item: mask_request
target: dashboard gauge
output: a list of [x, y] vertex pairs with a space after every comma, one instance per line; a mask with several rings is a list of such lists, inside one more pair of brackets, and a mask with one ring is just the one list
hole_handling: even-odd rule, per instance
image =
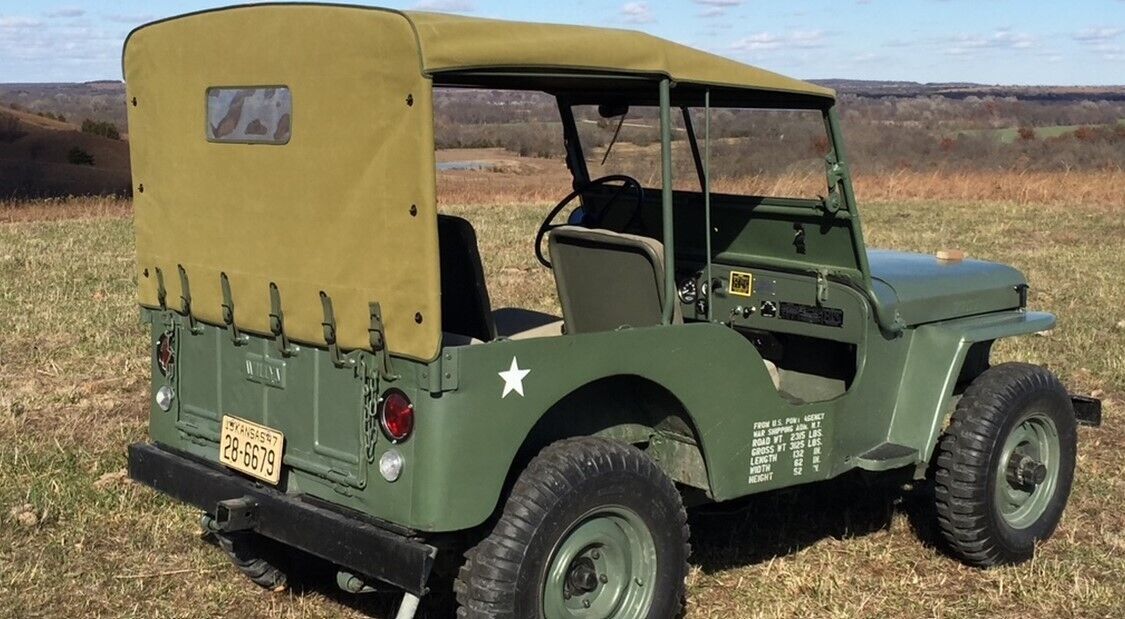
[[681, 280], [678, 286], [678, 296], [682, 303], [689, 304], [694, 304], [698, 298], [698, 285], [694, 277], [689, 277]]

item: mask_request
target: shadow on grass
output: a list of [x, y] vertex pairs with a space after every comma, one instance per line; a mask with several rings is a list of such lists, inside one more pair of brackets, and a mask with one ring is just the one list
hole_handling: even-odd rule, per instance
[[[734, 501], [689, 510], [692, 551], [691, 563], [710, 573], [750, 566], [796, 553], [822, 540], [858, 538], [888, 529], [895, 515], [904, 515], [922, 545], [942, 549], [928, 490], [904, 490], [892, 483], [869, 484], [857, 475], [796, 488], [761, 494]], [[335, 586], [336, 567], [315, 558], [303, 555], [291, 573], [290, 588], [292, 594], [320, 596], [373, 619], [389, 619], [394, 617], [402, 597], [401, 592], [390, 588], [363, 594], [346, 593]], [[423, 600], [416, 619], [443, 619], [455, 616], [456, 607], [452, 589], [453, 569], [447, 568], [431, 578], [431, 592]]]
[[889, 529], [897, 513], [905, 516], [920, 543], [940, 551], [942, 545], [928, 489], [904, 490], [898, 485], [884, 481], [877, 484], [866, 483], [860, 475], [847, 475], [839, 479], [752, 496], [723, 504], [701, 507], [689, 512], [693, 563], [707, 573], [754, 565], [796, 553], [825, 539], [841, 540], [861, 537]]

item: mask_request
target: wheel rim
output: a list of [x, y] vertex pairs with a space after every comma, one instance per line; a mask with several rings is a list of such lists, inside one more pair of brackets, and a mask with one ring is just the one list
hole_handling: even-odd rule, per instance
[[561, 539], [552, 554], [545, 573], [543, 599], [543, 612], [546, 619], [582, 618], [587, 619], [642, 619], [648, 615], [652, 604], [657, 568], [655, 543], [651, 533], [641, 518], [630, 509], [615, 506], [597, 508], [579, 519]]
[[1020, 529], [1032, 526], [1045, 513], [1055, 491], [1060, 469], [1061, 449], [1058, 431], [1053, 421], [1045, 413], [1033, 412], [1024, 417], [1011, 431], [1004, 444], [996, 475], [996, 504], [1003, 519], [1013, 528]]

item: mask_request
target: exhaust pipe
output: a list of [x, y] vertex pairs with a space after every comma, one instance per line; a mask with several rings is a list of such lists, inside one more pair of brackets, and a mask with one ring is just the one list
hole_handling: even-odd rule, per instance
[[[343, 591], [354, 594], [370, 593], [377, 590], [369, 585], [359, 576], [344, 570], [337, 572], [337, 586]], [[420, 603], [420, 598], [410, 593], [404, 593], [403, 598], [394, 619], [414, 619]]]
[[337, 573], [336, 580], [337, 586], [342, 590], [349, 593], [356, 594], [370, 593], [375, 592], [375, 589], [369, 585], [360, 577], [348, 571], [341, 570]]

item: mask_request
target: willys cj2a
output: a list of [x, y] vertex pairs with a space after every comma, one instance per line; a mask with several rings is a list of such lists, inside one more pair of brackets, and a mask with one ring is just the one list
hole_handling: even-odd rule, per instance
[[[271, 588], [284, 584], [286, 560], [305, 552], [338, 566], [340, 586], [355, 593], [386, 582], [406, 592], [398, 616], [411, 618], [442, 562], [458, 565], [454, 588], [460, 617], [668, 617], [681, 609], [689, 551], [685, 507], [866, 471], [932, 481], [937, 514], [950, 551], [970, 565], [1023, 562], [1056, 528], [1073, 482], [1077, 422], [1097, 422], [1099, 402], [1072, 398], [1050, 371], [1029, 364], [989, 364], [993, 341], [1052, 328], [1054, 316], [1027, 310], [1027, 284], [1020, 272], [1000, 264], [867, 249], [864, 241], [833, 91], [637, 33], [330, 5], [261, 5], [202, 12], [149, 24], [130, 34], [124, 53], [135, 196], [139, 301], [152, 328], [151, 442], [129, 447], [131, 477], [204, 512], [203, 523], [254, 582]], [[548, 211], [528, 247], [553, 274], [562, 316], [515, 308], [492, 310], [472, 224], [436, 211], [433, 90], [439, 87], [526, 90], [554, 96], [574, 191]], [[710, 127], [716, 110], [794, 110], [814, 115], [822, 132], [822, 197], [810, 199], [712, 192], [710, 170], [720, 163]], [[610, 126], [646, 109], [659, 138], [649, 188], [631, 175], [591, 178], [578, 110], [591, 108]], [[692, 190], [673, 185], [672, 142], [690, 145]]]

